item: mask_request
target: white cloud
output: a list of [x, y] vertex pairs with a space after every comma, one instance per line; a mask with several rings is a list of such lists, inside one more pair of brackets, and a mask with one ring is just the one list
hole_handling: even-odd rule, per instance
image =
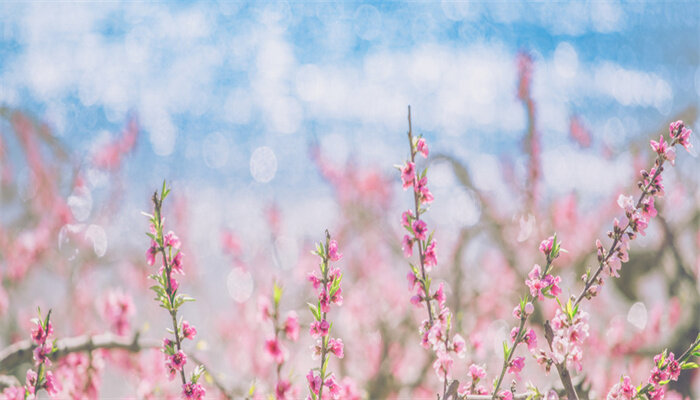
[[[252, 13], [254, 19], [238, 19], [234, 29], [220, 22], [217, 7], [198, 6], [187, 9], [171, 9], [161, 4], [87, 5], [57, 3], [20, 9], [22, 52], [6, 63], [1, 97], [12, 99], [18, 88], [27, 87], [38, 99], [54, 104], [76, 93], [83, 105], [103, 106], [110, 121], [119, 121], [131, 108], [139, 112], [155, 153], [166, 156], [173, 153], [179, 137], [176, 116], [213, 117], [238, 125], [257, 124], [273, 135], [299, 133], [308, 121], [359, 126], [370, 132], [404, 131], [407, 103], [421, 114], [421, 129], [457, 136], [478, 132], [516, 137], [525, 129], [525, 111], [515, 95], [517, 80], [513, 50], [496, 40], [463, 44], [433, 41], [406, 47], [372, 46], [364, 53], [353, 49], [359, 39], [380, 39], [374, 33], [397, 26], [396, 17], [369, 6], [351, 7], [335, 6], [336, 10], [310, 28], [314, 45], [321, 46], [321, 60], [303, 61], [298, 52], [304, 45], [286, 30], [295, 17], [288, 4], [270, 5]], [[560, 42], [550, 58], [536, 58], [533, 94], [537, 102], [540, 127], [545, 131], [566, 132], [571, 102], [594, 99], [611, 99], [626, 107], [652, 107], [665, 114], [671, 109], [674, 92], [670, 84], [658, 74], [632, 69], [610, 62], [585, 62], [570, 42]], [[582, 9], [575, 2], [560, 5], [565, 12], [553, 19], [545, 7], [534, 6], [540, 19], [567, 26], [570, 33], [594, 29], [606, 32], [618, 26], [623, 16], [617, 3], [606, 3]], [[508, 21], [515, 18], [496, 8], [489, 10], [475, 3], [443, 2], [437, 16], [463, 21], [488, 12]], [[114, 20], [120, 14], [122, 32], [110, 37], [99, 31], [106, 21]], [[220, 78], [235, 75], [235, 82], [222, 87]]]

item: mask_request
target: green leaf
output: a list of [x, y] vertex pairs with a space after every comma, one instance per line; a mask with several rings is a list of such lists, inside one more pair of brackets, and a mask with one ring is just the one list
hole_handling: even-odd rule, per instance
[[282, 289], [275, 281], [273, 284], [273, 299], [275, 306], [279, 305], [281, 299], [282, 293]]
[[317, 307], [314, 305], [310, 303], [307, 303], [312, 314], [317, 321], [320, 321], [320, 314]]
[[201, 376], [205, 371], [204, 366], [202, 365], [197, 365], [194, 369], [191, 376], [191, 382], [196, 384], [199, 379]]
[[325, 377], [325, 374], [330, 357], [326, 357], [322, 366], [321, 371], [321, 375]]
[[662, 367], [665, 362], [665, 361], [667, 354], [667, 350], [665, 349], [662, 353], [658, 363], [657, 362], [657, 367], [660, 368]]
[[685, 370], [688, 369], [695, 369], [699, 367], [699, 366], [697, 363], [693, 362], [684, 362], [681, 367], [681, 369]]
[[427, 241], [425, 243], [425, 249], [423, 250], [427, 249], [427, 247], [432, 241], [434, 236], [435, 230], [433, 230], [430, 234]]
[[504, 340], [503, 343], [504, 360], [505, 359], [507, 359], [509, 355], [509, 347], [507, 341]]

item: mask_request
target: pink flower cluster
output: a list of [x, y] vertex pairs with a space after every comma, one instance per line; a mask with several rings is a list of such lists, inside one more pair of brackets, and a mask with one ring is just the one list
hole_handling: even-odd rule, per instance
[[589, 336], [588, 313], [578, 310], [571, 310], [570, 303], [565, 313], [561, 308], [557, 308], [555, 316], [550, 323], [554, 334], [552, 339], [551, 350], [539, 350], [535, 352], [537, 362], [545, 367], [547, 374], [550, 370], [552, 363], [561, 364], [565, 363], [567, 369], [576, 368], [576, 370], [581, 371], [583, 354], [582, 346], [584, 341]]
[[469, 376], [471, 380], [470, 384], [463, 383], [462, 382], [458, 388], [458, 394], [463, 397], [470, 394], [483, 395], [488, 395], [489, 393], [488, 389], [479, 383], [486, 377], [486, 372], [484, 368], [480, 366], [472, 363], [469, 367]]
[[624, 376], [620, 381], [611, 388], [607, 395], [606, 400], [633, 400], [637, 395], [637, 391], [635, 386], [631, 382], [631, 378], [628, 376]]
[[51, 362], [49, 358], [50, 355], [53, 351], [53, 343], [48, 341], [48, 340], [53, 333], [53, 327], [50, 320], [43, 321], [40, 319], [34, 319], [35, 326], [31, 332], [31, 336], [32, 340], [36, 346], [33, 351], [33, 356], [36, 366], [43, 364], [47, 366], [51, 366]]
[[[168, 270], [168, 278], [172, 291], [176, 291], [179, 287], [179, 282], [171, 275], [175, 272], [181, 275], [185, 275], [183, 268], [183, 258], [184, 254], [180, 251], [181, 243], [179, 239], [174, 232], [170, 231], [165, 235], [163, 237], [163, 247], [167, 256], [167, 260], [164, 260], [159, 270], [159, 274], [163, 274], [167, 264]], [[151, 244], [146, 253], [147, 263], [152, 266], [155, 264], [155, 258], [159, 251], [159, 246], [157, 242], [152, 239]], [[156, 228], [152, 223], [150, 229], [153, 235], [157, 233]]]
[[611, 388], [607, 395], [607, 400], [631, 400], [636, 398], [640, 395], [645, 395], [645, 398], [652, 400], [661, 400], [665, 398], [666, 392], [666, 384], [671, 381], [677, 381], [685, 364], [678, 361], [673, 352], [670, 353], [664, 352], [654, 357], [654, 366], [651, 370], [647, 385], [639, 390], [632, 384], [630, 376], [625, 376], [615, 385]]
[[539, 301], [543, 301], [545, 295], [550, 295], [556, 297], [562, 292], [558, 285], [561, 281], [561, 277], [547, 274], [542, 277], [541, 265], [535, 264], [533, 268], [528, 275], [528, 278], [525, 283], [529, 287], [531, 296]]
[[57, 397], [62, 387], [52, 372], [45, 369], [52, 364], [49, 357], [57, 350], [50, 338], [53, 333], [53, 327], [50, 321], [50, 310], [45, 319], [41, 317], [41, 313], [39, 310], [39, 317], [32, 320], [36, 326], [31, 331], [31, 339], [35, 346], [33, 353], [33, 357], [35, 362], [36, 370], [32, 369], [26, 370], [25, 387], [10, 387], [6, 388], [0, 394], [3, 399], [11, 400], [28, 399], [35, 399], [38, 394], [38, 389], [45, 389], [48, 394], [52, 399]]
[[[327, 319], [327, 314], [330, 310], [330, 304], [342, 305], [342, 290], [340, 286], [342, 275], [338, 269], [329, 265], [329, 262], [337, 262], [343, 257], [339, 251], [337, 242], [330, 239], [330, 234], [326, 232], [326, 245], [318, 244], [315, 253], [321, 258], [320, 269], [320, 275], [310, 274], [309, 279], [317, 293], [317, 301], [316, 305], [309, 303], [309, 307], [314, 317], [314, 321], [310, 325], [310, 335], [317, 340], [313, 349], [313, 358], [321, 357], [321, 368], [310, 370], [307, 375], [307, 379], [310, 395], [306, 398], [313, 399], [339, 399], [343, 393], [343, 386], [337, 382], [334, 374], [327, 374], [328, 357], [333, 354], [339, 358], [344, 357], [344, 348], [342, 340], [330, 336], [331, 325]], [[325, 386], [327, 391], [322, 391]]]

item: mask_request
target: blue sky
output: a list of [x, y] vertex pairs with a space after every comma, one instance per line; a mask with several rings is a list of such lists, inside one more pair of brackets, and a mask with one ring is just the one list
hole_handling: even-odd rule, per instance
[[[320, 180], [308, 158], [307, 145], [318, 142], [339, 163], [351, 156], [386, 170], [405, 156], [406, 105], [413, 105], [415, 128], [429, 138], [435, 150], [449, 152], [467, 161], [503, 151], [517, 153], [526, 122], [524, 108], [515, 96], [517, 51], [530, 51], [535, 61], [533, 95], [538, 105], [537, 121], [545, 141], [544, 163], [568, 159], [585, 166], [593, 157], [574, 148], [567, 138], [569, 116], [578, 113], [595, 135], [594, 149], [606, 142], [622, 152], [628, 139], [667, 123], [674, 114], [697, 102], [700, 95], [700, 5], [690, 0], [658, 3], [605, 1], [575, 2], [320, 2], [103, 2], [9, 2], [0, 5], [0, 103], [29, 110], [46, 119], [79, 158], [121, 128], [130, 112], [138, 114], [143, 130], [136, 153], [130, 158], [127, 171], [131, 179], [152, 187], [163, 178], [244, 188], [274, 198]], [[561, 178], [571, 185], [596, 186], [590, 183]], [[601, 173], [615, 164], [600, 166]]]

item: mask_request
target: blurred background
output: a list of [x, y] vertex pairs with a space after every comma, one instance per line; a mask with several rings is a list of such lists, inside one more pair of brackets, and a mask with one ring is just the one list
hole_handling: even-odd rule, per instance
[[[407, 106], [411, 104], [413, 129], [429, 141], [428, 178], [436, 200], [426, 218], [439, 244], [436, 280], [445, 282], [458, 330], [468, 341], [468, 358], [457, 363], [463, 381], [468, 361], [486, 365], [491, 380], [502, 363], [500, 345], [514, 323], [509, 313], [525, 290], [524, 278], [534, 263], [544, 263], [537, 253], [538, 242], [556, 231], [569, 253], [557, 262], [565, 296], [581, 291], [580, 275], [595, 264], [595, 238], [605, 239], [613, 218], [622, 214], [615, 201], [620, 193], [637, 195], [638, 170], [650, 167], [653, 159], [648, 143], [679, 118], [697, 133], [700, 92], [700, 5], [696, 2], [419, 2], [237, 2], [164, 3], [0, 2], [0, 348], [28, 337], [29, 321], [38, 306], [51, 309], [58, 338], [107, 332], [161, 339], [169, 320], [151, 298], [146, 260], [149, 197], [166, 179], [174, 191], [166, 203], [166, 226], [180, 236], [186, 258], [181, 290], [198, 298], [181, 311], [200, 331], [192, 349], [233, 396], [243, 395], [255, 381], [258, 396], [272, 393], [275, 367], [262, 348], [273, 327], [258, 320], [259, 297], [271, 297], [273, 280], [284, 287], [282, 311], [297, 310], [302, 326], [300, 341], [289, 345], [284, 372], [304, 395], [306, 371], [312, 364], [306, 304], [314, 295], [306, 276], [318, 266], [309, 252], [329, 228], [344, 254], [344, 305], [333, 312], [336, 334], [346, 342], [346, 357], [331, 367], [340, 376], [350, 376], [366, 398], [433, 398], [439, 386], [416, 329], [425, 312], [412, 307], [405, 279], [409, 267], [400, 250], [400, 213], [413, 205], [394, 167], [408, 157]], [[574, 381], [592, 398], [600, 398], [625, 373], [640, 383], [647, 378], [653, 355], [668, 347], [678, 354], [693, 340], [700, 325], [700, 237], [699, 140], [689, 154], [679, 149], [676, 166], [665, 171], [666, 194], [646, 236], [638, 238], [620, 279], [608, 283], [601, 296], [583, 305], [593, 317], [583, 371]], [[159, 369], [160, 355], [94, 352], [87, 363], [60, 363], [64, 378], [86, 368], [102, 381], [97, 397], [163, 397], [178, 390]], [[698, 374], [687, 373], [673, 388], [685, 396], [700, 397]], [[544, 389], [557, 382], [530, 360], [524, 374]], [[129, 303], [128, 329], [116, 329], [109, 308]], [[23, 377], [27, 364], [0, 370], [0, 374]], [[536, 313], [536, 324], [553, 317], [553, 309], [545, 307]], [[81, 390], [77, 383], [63, 387], [68, 398]]]

